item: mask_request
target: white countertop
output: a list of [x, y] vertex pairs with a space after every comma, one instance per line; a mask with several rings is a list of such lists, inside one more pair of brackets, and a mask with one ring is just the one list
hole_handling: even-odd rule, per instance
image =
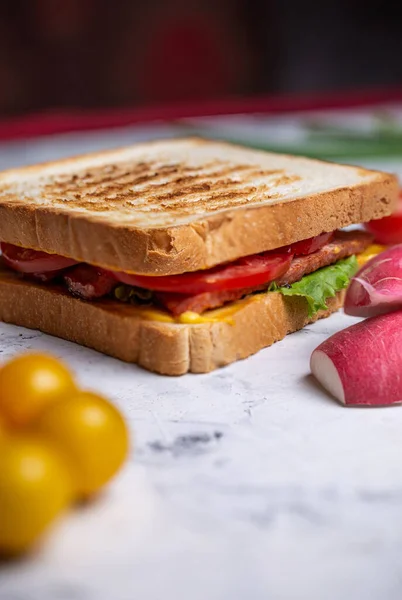
[[[0, 600], [305, 600], [400, 600], [402, 593], [402, 408], [372, 409], [343, 408], [317, 387], [309, 374], [309, 358], [313, 349], [328, 336], [355, 321], [340, 314], [306, 328], [251, 358], [208, 375], [171, 378], [157, 376], [79, 346], [31, 331], [0, 323], [0, 360], [24, 350], [48, 350], [68, 362], [83, 385], [110, 396], [128, 418], [135, 440], [135, 449], [123, 472], [96, 503], [66, 515], [36, 554], [20, 562], [0, 565]], [[23, 156], [21, 142], [0, 149], [0, 162], [13, 164], [46, 159], [53, 145], [47, 141], [31, 145]], [[68, 154], [75, 138], [70, 137], [63, 147], [59, 154]]]
[[82, 384], [111, 396], [129, 420], [135, 440], [135, 450], [121, 475], [96, 504], [69, 514], [54, 530], [39, 552], [19, 564], [5, 564], [0, 569], [0, 599], [5, 600], [67, 600], [195, 599], [221, 600], [309, 598], [313, 600], [352, 599], [400, 600], [402, 592], [402, 408], [358, 409], [341, 407], [317, 387], [309, 375], [308, 361], [311, 351], [330, 334], [354, 321], [340, 314], [311, 326], [248, 359], [208, 375], [166, 379], [67, 342], [5, 324], [0, 325], [0, 352], [3, 359], [23, 350], [48, 350], [67, 361], [76, 372]]

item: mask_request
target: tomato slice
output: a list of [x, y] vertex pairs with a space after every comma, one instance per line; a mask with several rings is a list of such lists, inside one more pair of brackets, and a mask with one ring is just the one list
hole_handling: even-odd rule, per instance
[[307, 255], [315, 252], [322, 248], [325, 245], [331, 242], [334, 236], [335, 232], [330, 232], [328, 233], [323, 233], [317, 236], [304, 240], [302, 240], [291, 245], [289, 247], [292, 253], [296, 256], [303, 255]]
[[399, 197], [399, 204], [395, 213], [387, 217], [378, 220], [374, 220], [365, 224], [365, 228], [374, 235], [376, 242], [386, 245], [392, 245], [402, 243], [402, 190]]
[[[282, 276], [288, 269], [292, 260], [295, 255], [305, 255], [315, 252], [330, 241], [335, 233], [327, 233], [272, 251], [241, 258], [231, 264], [219, 265], [207, 270], [170, 276], [146, 276], [129, 274], [122, 272], [103, 272], [113, 276], [116, 280], [129, 285], [162, 292], [174, 292], [180, 294], [194, 295], [209, 292], [247, 288], [251, 288], [268, 283]], [[49, 281], [58, 275], [61, 271], [78, 263], [71, 259], [61, 256], [19, 247], [8, 243], [1, 243], [0, 248], [2, 252], [3, 260], [10, 268], [34, 277], [44, 282]]]
[[283, 247], [277, 250], [241, 258], [231, 264], [214, 267], [208, 270], [169, 276], [149, 276], [133, 275], [120, 272], [112, 272], [117, 280], [128, 285], [139, 287], [161, 292], [175, 292], [179, 294], [195, 295], [200, 293], [254, 287], [271, 282], [284, 274], [289, 267], [294, 255], [306, 255], [317, 251], [333, 238], [335, 232], [330, 232]]
[[28, 274], [33, 274], [46, 273], [50, 271], [58, 271], [78, 263], [75, 260], [54, 254], [50, 254], [43, 252], [23, 248], [7, 243], [1, 242], [0, 247], [3, 259], [6, 265], [17, 271]]
[[146, 276], [134, 275], [121, 272], [113, 272], [116, 279], [126, 284], [157, 291], [173, 291], [177, 293], [193, 295], [205, 292], [253, 287], [273, 281], [284, 274], [288, 269], [293, 258], [293, 254], [283, 252], [279, 253], [268, 252], [248, 257], [241, 258], [233, 263], [226, 265], [214, 267], [208, 270], [169, 276]]

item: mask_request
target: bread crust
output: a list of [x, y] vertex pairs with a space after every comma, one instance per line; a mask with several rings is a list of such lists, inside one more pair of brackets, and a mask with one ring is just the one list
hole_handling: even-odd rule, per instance
[[[344, 169], [354, 169], [360, 179], [358, 183], [281, 202], [274, 200], [268, 204], [251, 203], [232, 208], [233, 199], [227, 201], [227, 208], [186, 223], [164, 227], [137, 227], [133, 225], [100, 218], [96, 211], [90, 212], [68, 210], [68, 202], [64, 208], [32, 202], [25, 202], [24, 198], [8, 197], [4, 181], [11, 177], [24, 179], [24, 174], [41, 172], [41, 165], [5, 172], [0, 179], [0, 240], [21, 246], [58, 254], [114, 270], [153, 275], [168, 275], [203, 269], [248, 255], [272, 249], [353, 224], [381, 218], [391, 213], [397, 202], [398, 184], [396, 177], [390, 174], [349, 167]], [[80, 157], [49, 164], [54, 166], [79, 163]], [[216, 143], [199, 140], [185, 140], [191, 146]], [[262, 160], [268, 154], [255, 151], [252, 156], [255, 161]], [[232, 151], [235, 146], [228, 144], [219, 144], [220, 151]], [[317, 168], [323, 161], [311, 161], [311, 169]], [[94, 161], [103, 155], [98, 153], [91, 156]], [[296, 162], [299, 158], [283, 157]], [[222, 181], [222, 195], [226, 184]]]
[[340, 308], [343, 302], [343, 292], [328, 301], [328, 310], [321, 311], [312, 318], [308, 318], [307, 303], [303, 298], [283, 296], [277, 292], [256, 295], [239, 303], [238, 310], [233, 313], [232, 322], [213, 322], [194, 325], [165, 323], [147, 320], [139, 316], [131, 306], [115, 301], [86, 302], [73, 297], [60, 287], [38, 284], [24, 280], [16, 273], [3, 269], [0, 273], [0, 320], [6, 322], [34, 329], [89, 347], [127, 362], [136, 363], [147, 370], [166, 375], [181, 375], [188, 372], [205, 373], [249, 356], [283, 338], [288, 334], [302, 328], [307, 324], [328, 316]]

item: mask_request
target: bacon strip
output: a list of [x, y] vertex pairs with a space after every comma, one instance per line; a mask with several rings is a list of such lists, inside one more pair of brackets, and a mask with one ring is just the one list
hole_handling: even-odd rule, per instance
[[300, 280], [303, 276], [313, 272], [323, 267], [333, 264], [339, 260], [346, 257], [363, 252], [373, 241], [372, 235], [364, 231], [338, 231], [333, 241], [311, 255], [297, 257], [293, 260], [289, 269], [276, 283], [280, 286], [288, 285]]
[[116, 285], [117, 281], [102, 269], [85, 264], [81, 264], [69, 270], [64, 276], [64, 280], [70, 293], [83, 299], [88, 300], [92, 300], [109, 294]]
[[[333, 264], [343, 258], [363, 252], [372, 242], [372, 237], [369, 233], [362, 231], [341, 232], [341, 231], [336, 233], [333, 241], [314, 253], [309, 255], [297, 257], [292, 262], [288, 270], [276, 283], [280, 286], [289, 285], [298, 281], [304, 276], [326, 266]], [[156, 293], [155, 296], [158, 302], [176, 316], [188, 311], [201, 313], [207, 310], [220, 307], [226, 303], [238, 300], [250, 293], [266, 289], [267, 285], [251, 288], [202, 293], [194, 296], [188, 296], [180, 294], [167, 292]]]

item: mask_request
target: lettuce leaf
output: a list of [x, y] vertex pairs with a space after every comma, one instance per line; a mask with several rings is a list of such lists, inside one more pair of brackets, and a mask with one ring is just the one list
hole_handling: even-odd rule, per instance
[[347, 287], [351, 279], [358, 269], [358, 264], [355, 256], [351, 256], [332, 265], [322, 268], [315, 272], [305, 276], [299, 281], [293, 284], [289, 287], [281, 287], [275, 289], [285, 296], [301, 296], [307, 299], [308, 305], [308, 314], [310, 318], [320, 310], [327, 308], [326, 301], [329, 298], [334, 297], [336, 293]]

